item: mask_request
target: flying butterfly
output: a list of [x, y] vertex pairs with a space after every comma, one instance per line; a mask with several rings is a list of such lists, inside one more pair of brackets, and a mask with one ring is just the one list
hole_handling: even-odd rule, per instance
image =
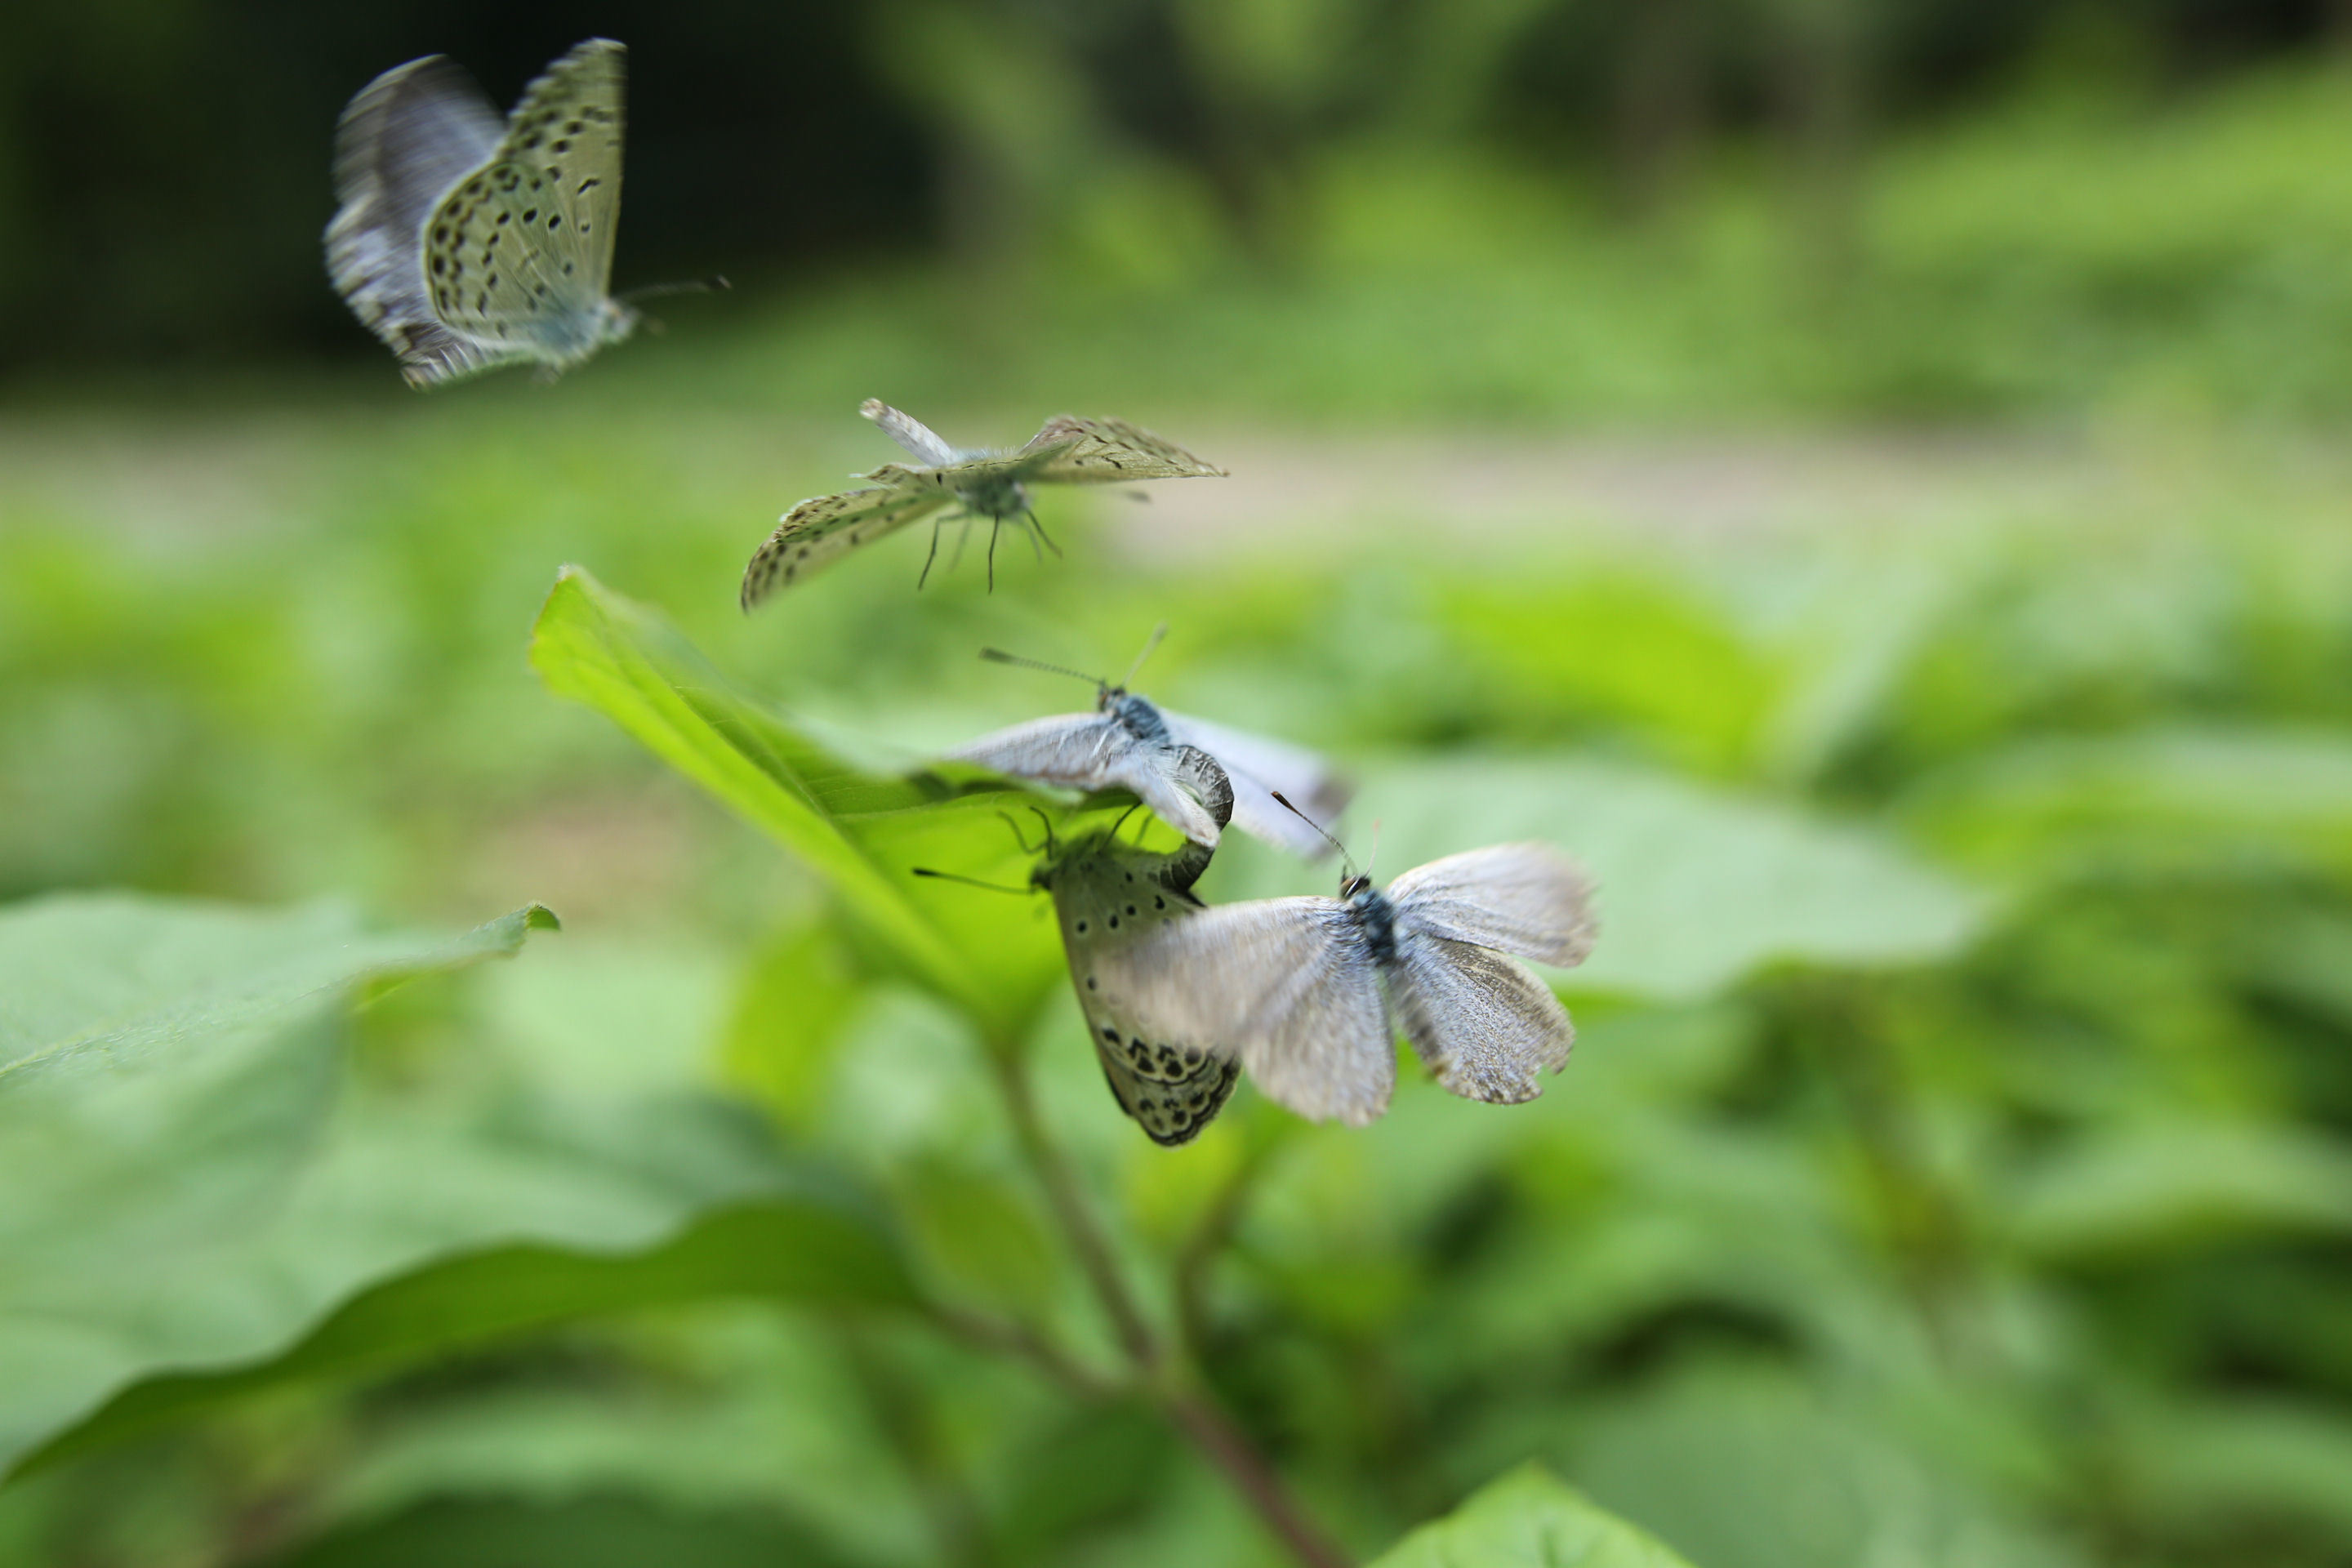
[[[1156, 1142], [1171, 1148], [1192, 1141], [1226, 1103], [1241, 1068], [1231, 1053], [1218, 1051], [1204, 1037], [1150, 1029], [1131, 1012], [1121, 954], [1153, 932], [1198, 915], [1203, 907], [1189, 889], [1210, 863], [1212, 849], [1191, 841], [1171, 855], [1157, 853], [1120, 839], [1116, 823], [1111, 827], [1058, 842], [1047, 827], [1043, 858], [1032, 873], [1031, 887], [1052, 896], [1075, 992], [1108, 1085], [1122, 1110]], [[1221, 827], [1231, 816], [1233, 795], [1215, 760], [1195, 748], [1182, 748], [1173, 771], [1184, 786], [1198, 795], [1212, 822]]]
[[1297, 814], [1276, 804], [1277, 794], [1296, 801], [1318, 819], [1328, 820], [1345, 807], [1352, 787], [1317, 754], [1287, 743], [1228, 729], [1160, 708], [1127, 686], [1164, 634], [1160, 626], [1119, 684], [989, 648], [981, 650], [982, 658], [1091, 680], [1098, 687], [1095, 712], [1044, 717], [986, 735], [951, 751], [949, 755], [1014, 778], [1087, 791], [1125, 787], [1190, 840], [1214, 848], [1222, 827], [1178, 784], [1182, 752], [1196, 747], [1215, 758], [1231, 783], [1233, 824], [1262, 840], [1313, 859], [1328, 847], [1322, 834]]
[[1059, 416], [1048, 421], [1029, 442], [1013, 451], [955, 447], [918, 420], [873, 398], [860, 409], [918, 461], [913, 466], [890, 462], [863, 476], [866, 487], [797, 502], [750, 560], [740, 587], [740, 603], [747, 612], [776, 588], [797, 582], [860, 544], [929, 518], [934, 527], [919, 588], [936, 560], [940, 527], [954, 519], [988, 521], [990, 584], [998, 533], [1012, 521], [1051, 548], [1032, 508], [1030, 487], [1041, 483], [1103, 484], [1166, 478], [1223, 476], [1226, 472], [1160, 437], [1120, 420]]
[[1541, 1093], [1537, 1074], [1563, 1067], [1573, 1043], [1573, 1026], [1557, 996], [1512, 953], [1563, 967], [1581, 962], [1594, 941], [1588, 878], [1573, 862], [1541, 843], [1487, 847], [1431, 862], [1398, 877], [1384, 893], [1349, 868], [1335, 898], [1297, 897], [1218, 906], [1149, 929], [1092, 966], [1100, 990], [1118, 996], [1129, 1028], [1142, 1037], [1196, 1043], [1237, 1058], [1269, 1098], [1308, 1118], [1365, 1125], [1387, 1109], [1396, 1071], [1392, 1038], [1401, 1030], [1444, 1088], [1466, 1098], [1496, 1103], [1523, 1102]]
[[468, 76], [445, 56], [424, 57], [382, 74], [351, 100], [339, 125], [334, 174], [340, 208], [325, 234], [330, 275], [355, 314], [398, 355], [410, 384], [423, 388], [509, 363], [537, 362], [549, 374], [577, 364], [634, 330], [638, 313], [607, 295], [622, 177], [625, 46], [593, 38], [577, 46], [532, 82], [505, 121]]

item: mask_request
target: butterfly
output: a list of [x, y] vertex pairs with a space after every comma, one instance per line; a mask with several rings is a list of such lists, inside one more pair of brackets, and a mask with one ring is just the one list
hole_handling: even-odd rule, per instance
[[915, 466], [889, 463], [859, 477], [872, 482], [862, 488], [802, 500], [791, 510], [747, 564], [740, 599], [747, 612], [780, 584], [790, 585], [856, 546], [927, 518], [933, 520], [931, 542], [919, 588], [935, 562], [940, 525], [956, 517], [990, 521], [990, 585], [996, 540], [1004, 522], [1017, 521], [1050, 547], [1032, 509], [1029, 488], [1039, 483], [1099, 484], [1166, 478], [1223, 476], [1227, 471], [1204, 462], [1179, 447], [1124, 421], [1059, 416], [1048, 421], [1029, 442], [1013, 452], [957, 448], [910, 416], [871, 398], [859, 410], [918, 460]]
[[[1190, 840], [1171, 854], [1153, 852], [1118, 837], [1124, 816], [1111, 827], [1057, 841], [1049, 826], [1030, 887], [1051, 894], [1075, 992], [1108, 1085], [1119, 1106], [1155, 1142], [1171, 1147], [1189, 1142], [1223, 1109], [1237, 1080], [1241, 1066], [1230, 1052], [1218, 1052], [1202, 1037], [1148, 1029], [1128, 1008], [1120, 955], [1156, 931], [1196, 915], [1203, 907], [1190, 889], [1210, 863], [1213, 849]], [[1197, 796], [1213, 826], [1230, 819], [1234, 798], [1221, 767], [1207, 752], [1181, 747], [1171, 768], [1174, 777]], [[945, 873], [919, 869], [918, 875], [942, 877]]]
[[1564, 1066], [1574, 1038], [1570, 1018], [1549, 987], [1510, 953], [1564, 967], [1582, 961], [1595, 939], [1587, 877], [1573, 862], [1541, 843], [1487, 847], [1431, 862], [1398, 877], [1384, 892], [1349, 868], [1336, 898], [1295, 897], [1212, 907], [1148, 928], [1132, 940], [1094, 955], [1088, 970], [1099, 994], [1115, 999], [1130, 1037], [1181, 1043], [1237, 1059], [1268, 1097], [1307, 1118], [1365, 1125], [1387, 1109], [1396, 1072], [1392, 1038], [1401, 1030], [1444, 1088], [1466, 1098], [1496, 1103], [1519, 1103], [1541, 1093], [1538, 1075]]
[[325, 234], [330, 275], [354, 311], [399, 357], [409, 383], [422, 388], [517, 362], [537, 362], [550, 374], [581, 363], [604, 345], [628, 337], [638, 314], [607, 294], [621, 185], [625, 46], [596, 38], [577, 46], [534, 80], [505, 122], [467, 74], [444, 56], [425, 57], [382, 74], [350, 101], [339, 126], [334, 174], [340, 208]]
[[1313, 859], [1326, 851], [1327, 840], [1307, 821], [1276, 804], [1277, 793], [1302, 803], [1302, 808], [1327, 821], [1346, 805], [1352, 787], [1315, 753], [1284, 742], [1230, 730], [1161, 708], [1126, 687], [1167, 629], [1161, 626], [1119, 685], [991, 648], [982, 650], [984, 658], [1094, 680], [1098, 689], [1095, 712], [1042, 718], [985, 735], [948, 753], [1011, 777], [1089, 791], [1125, 787], [1187, 838], [1213, 849], [1222, 827], [1176, 783], [1181, 752], [1195, 747], [1214, 756], [1231, 783], [1233, 824], [1267, 842]]

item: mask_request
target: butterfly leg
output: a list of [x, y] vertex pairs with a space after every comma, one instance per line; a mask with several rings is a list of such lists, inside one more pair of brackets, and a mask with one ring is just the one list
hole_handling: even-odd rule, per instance
[[1003, 521], [1003, 519], [991, 517], [992, 528], [987, 556], [988, 571], [988, 588], [992, 594], [993, 581], [993, 556]]
[[940, 528], [948, 519], [945, 515], [935, 518], [929, 548], [924, 566], [919, 577], [919, 593], [923, 586], [936, 557]]
[[961, 515], [963, 527], [959, 535], [950, 568], [952, 573], [959, 565], [975, 518], [974, 514], [965, 510]]
[[1045, 548], [1051, 550], [1057, 559], [1062, 558], [1063, 553], [1044, 530], [1034, 511], [1031, 510], [1025, 513], [1029, 526], [1034, 531], [1034, 541], [1042, 541]]

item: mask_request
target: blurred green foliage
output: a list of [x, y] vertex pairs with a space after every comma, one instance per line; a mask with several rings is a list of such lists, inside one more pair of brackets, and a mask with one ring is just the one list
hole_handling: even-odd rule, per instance
[[[0, 1358], [37, 1353], [25, 1325], [120, 1323], [111, 1360], [47, 1405], [0, 1383], [0, 1416], [26, 1447], [54, 1445], [0, 1491], [0, 1561], [1256, 1563], [1281, 1560], [1255, 1521], [1149, 1412], [1080, 1397], [935, 1328], [940, 1302], [1049, 1333], [1085, 1365], [1112, 1349], [992, 1094], [992, 1047], [1018, 1046], [1123, 1268], [1315, 1512], [1368, 1556], [1432, 1557], [1485, 1527], [1483, 1489], [1531, 1458], [1706, 1568], [1786, 1563], [2326, 1564], [2352, 1554], [2352, 472], [2325, 437], [2253, 416], [2325, 418], [2351, 395], [2347, 105], [2335, 68], [2314, 65], [2162, 102], [2038, 84], [1874, 151], [1860, 174], [1856, 251], [1824, 291], [1769, 170], [1701, 159], [1681, 204], [1629, 230], [1610, 196], [1524, 161], [1433, 141], [1301, 140], [1311, 197], [1273, 268], [1237, 259], [1220, 196], [1145, 163], [1045, 195], [1035, 253], [975, 275], [889, 277], [774, 307], [756, 293], [677, 308], [667, 340], [633, 344], [551, 390], [513, 379], [415, 398], [372, 360], [362, 380], [168, 387], [110, 402], [21, 386], [0, 429], [0, 890], [37, 920], [63, 887], [297, 904], [331, 893], [421, 927], [543, 900], [566, 921], [509, 961], [368, 995], [349, 1029], [320, 1000], [416, 960], [354, 962], [187, 1079], [198, 1112], [160, 1142], [63, 1141], [71, 1124], [0, 1068]], [[1357, 841], [1383, 817], [1383, 864], [1536, 831], [1602, 873], [1604, 937], [1570, 991], [1582, 1038], [1542, 1100], [1516, 1111], [1469, 1106], [1414, 1081], [1363, 1131], [1313, 1128], [1245, 1089], [1196, 1144], [1151, 1149], [1115, 1113], [1031, 908], [943, 888], [893, 915], [908, 864], [1017, 880], [1020, 867], [978, 800], [918, 816], [907, 838], [814, 810], [825, 777], [866, 781], [1084, 689], [980, 665], [984, 643], [1110, 672], [1158, 619], [1175, 628], [1140, 684], [1177, 705], [1321, 746], [1361, 777]], [[870, 551], [749, 622], [731, 588], [747, 552], [793, 499], [886, 455], [849, 414], [882, 393], [956, 435], [1016, 438], [1062, 407], [1139, 418], [1236, 469], [1217, 496], [1051, 510], [1070, 559], [910, 586], [920, 543]], [[1271, 36], [1223, 89], [1311, 131], [1312, 61]], [[356, 940], [341, 915], [123, 902], [219, 929], [255, 922], [310, 943]], [[1237, 843], [1212, 869], [1213, 898], [1324, 884]], [[1831, 435], [1782, 436], [1807, 482], [1757, 464], [1755, 425], [1862, 416]], [[1496, 1483], [1551, 1523], [1610, 1529], [1529, 1476]], [[1954, 445], [1887, 426], [1922, 410], [2005, 419]], [[1443, 482], [1384, 484], [1393, 451], [1424, 442]], [[156, 1091], [127, 1074], [119, 1132], [161, 1125]]]

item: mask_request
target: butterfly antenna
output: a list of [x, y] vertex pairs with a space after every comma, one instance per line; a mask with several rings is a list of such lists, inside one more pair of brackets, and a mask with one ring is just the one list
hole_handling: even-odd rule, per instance
[[1273, 799], [1309, 826], [1313, 830], [1340, 854], [1350, 880], [1356, 875], [1352, 868], [1352, 862], [1343, 844], [1330, 834], [1319, 824], [1301, 811], [1279, 791], [1270, 791]]
[[1021, 851], [1025, 854], [1036, 854], [1043, 846], [1034, 847], [1026, 842], [1020, 826], [1009, 812], [999, 811], [996, 815], [1006, 824]]
[[632, 303], [637, 300], [666, 296], [694, 293], [708, 293], [731, 290], [731, 283], [723, 276], [715, 275], [705, 279], [646, 286], [623, 292], [615, 298], [623, 303]]
[[991, 647], [982, 647], [980, 657], [990, 661], [1071, 677], [1100, 687], [1106, 684], [1099, 678], [1063, 667], [1015, 655]]
[[1122, 689], [1130, 684], [1144, 664], [1163, 640], [1169, 629], [1168, 623], [1162, 621], [1157, 625], [1129, 670], [1123, 678], [1120, 686]]
[[1142, 803], [1139, 802], [1122, 813], [1113, 824], [1109, 831], [1111, 837], [1115, 839], [1117, 835], [1127, 820], [1141, 808]]
[[912, 875], [921, 878], [953, 881], [989, 890], [1027, 897], [1035, 889], [1028, 888], [1015, 888], [990, 882], [961, 874], [921, 867], [909, 868]]

